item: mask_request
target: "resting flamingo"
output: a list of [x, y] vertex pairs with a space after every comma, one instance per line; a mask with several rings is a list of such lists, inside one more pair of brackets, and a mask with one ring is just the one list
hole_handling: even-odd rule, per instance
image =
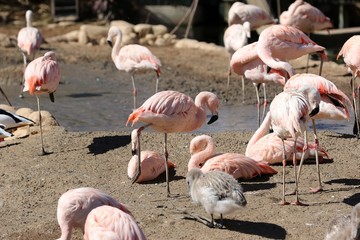
[[298, 136], [304, 136], [306, 139], [307, 124], [311, 117], [318, 113], [320, 101], [320, 94], [316, 89], [310, 86], [306, 86], [296, 90], [286, 90], [277, 95], [270, 104], [270, 113], [271, 125], [275, 133], [283, 141], [283, 197], [280, 204], [284, 205], [288, 203], [285, 200], [285, 171], [286, 161], [284, 140], [290, 137], [294, 138], [294, 150], [293, 159], [295, 178], [295, 188], [296, 200], [293, 204], [299, 205], [301, 204], [298, 197], [298, 181], [296, 167], [296, 144]]
[[[139, 121], [147, 124], [136, 131], [140, 132], [146, 127], [150, 126], [157, 131], [164, 133], [164, 149], [166, 173], [167, 192], [167, 196], [170, 196], [168, 169], [167, 133], [184, 132], [190, 132], [199, 128], [203, 125], [206, 119], [206, 107], [211, 111], [212, 116], [208, 123], [209, 125], [218, 119], [218, 110], [220, 102], [217, 96], [210, 92], [204, 91], [199, 93], [193, 101], [191, 97], [176, 91], [162, 91], [155, 94], [145, 101], [142, 106], [135, 110], [129, 116], [126, 125], [130, 122], [132, 122], [132, 126]], [[138, 158], [138, 170], [131, 182], [135, 182], [141, 173], [140, 165], [141, 163], [141, 151], [139, 151]], [[138, 132], [138, 139], [141, 134]], [[140, 145], [140, 139], [138, 141]]]
[[111, 239], [115, 240], [118, 239], [145, 240], [147, 239], [141, 229], [136, 222], [132, 215], [117, 208], [110, 206], [104, 205], [93, 209], [87, 216], [84, 229], [84, 240], [90, 240]]
[[[155, 92], [159, 91], [158, 90], [158, 85], [160, 73], [161, 62], [156, 56], [151, 53], [149, 49], [143, 46], [136, 44], [132, 44], [121, 47], [122, 33], [120, 29], [116, 26], [112, 26], [109, 30], [107, 38], [107, 41], [112, 48], [111, 56], [113, 61], [115, 65], [118, 70], [123, 71], [130, 73], [132, 81], [133, 89], [133, 93], [134, 109], [136, 109], [136, 99], [137, 93], [134, 75], [135, 75], [135, 72], [149, 70], [155, 71], [157, 76]], [[115, 38], [115, 43], [113, 46], [113, 38]]]
[[244, 24], [244, 22], [249, 22], [251, 27], [251, 30], [254, 30], [261, 26], [268, 24], [273, 24], [274, 20], [266, 11], [259, 7], [254, 5], [249, 4], [245, 4], [241, 2], [234, 2], [230, 8], [228, 12], [228, 24], [229, 26], [235, 24]]
[[24, 76], [25, 82], [23, 92], [30, 91], [28, 92], [32, 95], [36, 94], [39, 116], [39, 121], [41, 140], [41, 155], [48, 154], [45, 150], [43, 140], [42, 125], [39, 94], [45, 93], [49, 94], [50, 100], [54, 103], [54, 93], [59, 85], [60, 79], [60, 73], [58, 63], [57, 63], [55, 54], [52, 50], [44, 54], [44, 56], [38, 58], [29, 63], [25, 71]]
[[[283, 159], [282, 150], [283, 150], [282, 141], [274, 132], [267, 134], [270, 127], [271, 120], [270, 117], [270, 112], [268, 112], [261, 125], [255, 132], [249, 141], [247, 145], [245, 155], [257, 161], [266, 162], [270, 164], [282, 163]], [[302, 153], [301, 153], [304, 148], [304, 140], [300, 135], [297, 139], [296, 144], [293, 138], [288, 138], [284, 140], [285, 148], [285, 152], [286, 160], [289, 160], [293, 158], [294, 151], [293, 150], [296, 146], [296, 160], [300, 161], [301, 159]], [[316, 152], [318, 150], [319, 160], [325, 157], [329, 158], [327, 151], [323, 147], [319, 146], [316, 150], [315, 144], [309, 143], [307, 145], [307, 150], [304, 155], [304, 159], [314, 159]]]
[[286, 71], [289, 77], [294, 76], [295, 71], [288, 61], [294, 59], [298, 58], [306, 54], [313, 53], [319, 53], [321, 56], [321, 62], [319, 71], [319, 75], [321, 75], [323, 62], [327, 59], [325, 52], [325, 48], [317, 44], [308, 37], [305, 33], [298, 29], [290, 26], [278, 25], [272, 25], [261, 32], [257, 46], [257, 53], [261, 60], [270, 68], [282, 71]]
[[126, 207], [126, 206], [116, 200], [109, 195], [97, 189], [88, 187], [81, 187], [79, 188], [71, 189], [66, 192], [62, 194], [58, 201], [57, 213], [57, 217], [58, 223], [61, 229], [61, 237], [57, 240], [70, 240], [73, 228], [76, 227], [80, 228], [84, 234], [84, 227], [86, 219], [91, 210], [103, 205], [107, 205], [115, 207], [128, 214], [131, 215], [130, 211]]
[[[243, 76], [243, 79], [250, 80], [253, 84], [255, 88], [257, 100], [258, 120], [258, 126], [260, 126], [260, 104], [259, 89], [260, 85], [263, 85], [264, 96], [263, 103], [263, 118], [264, 116], [267, 104], [266, 90], [265, 85], [266, 83], [270, 83], [272, 82], [278, 85], [285, 85], [285, 77], [283, 76], [281, 71], [270, 69], [264, 63], [258, 56], [256, 48], [257, 46], [257, 42], [254, 42], [243, 47], [237, 50], [233, 55], [231, 59], [230, 64], [231, 70], [239, 75]], [[227, 87], [229, 89], [229, 81]]]
[[359, 55], [360, 51], [360, 35], [354, 35], [345, 42], [337, 56], [338, 60], [340, 56], [343, 56], [344, 61], [350, 70], [352, 74], [351, 81], [350, 79], [350, 84], [352, 92], [352, 96], [355, 120], [353, 132], [357, 137], [360, 140], [360, 127], [359, 110], [359, 106], [357, 102], [356, 97], [360, 98], [359, 97], [359, 92], [355, 93], [355, 86], [356, 78], [360, 76], [360, 59]]
[[264, 162], [258, 162], [250, 158], [238, 153], [215, 153], [215, 142], [213, 138], [207, 135], [201, 135], [192, 139], [190, 143], [190, 151], [191, 157], [188, 163], [188, 171], [194, 168], [200, 168], [203, 173], [206, 173], [211, 171], [218, 170], [225, 172], [232, 175], [236, 179], [241, 178], [246, 179], [250, 179], [255, 177], [259, 175], [268, 174], [276, 174], [277, 171]]
[[[161, 174], [165, 171], [165, 166], [164, 164], [165, 160], [164, 156], [154, 151], [141, 151], [141, 173], [136, 182], [138, 183], [146, 181], [154, 180]], [[133, 155], [128, 164], [128, 168], [127, 170], [129, 179], [135, 176], [138, 166], [137, 167], [138, 161], [138, 153], [140, 150], [140, 146], [138, 140], [138, 135], [139, 133], [137, 129], [134, 129], [131, 134], [132, 146], [132, 153]], [[168, 168], [174, 168], [177, 166], [169, 160], [168, 163]]]

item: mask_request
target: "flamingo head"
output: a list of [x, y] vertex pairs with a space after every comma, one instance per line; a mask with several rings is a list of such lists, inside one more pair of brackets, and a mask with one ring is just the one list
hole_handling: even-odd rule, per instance
[[113, 43], [112, 42], [114, 37], [120, 38], [120, 42], [121, 41], [122, 35], [122, 33], [119, 27], [115, 26], [114, 26], [110, 27], [110, 28], [108, 32], [107, 41], [111, 48], [113, 45]]

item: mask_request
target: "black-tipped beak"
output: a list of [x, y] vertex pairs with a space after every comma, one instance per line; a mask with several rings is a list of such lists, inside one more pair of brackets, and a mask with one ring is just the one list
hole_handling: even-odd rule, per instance
[[131, 150], [132, 156], [136, 155], [136, 150], [134, 149]]
[[319, 112], [320, 108], [318, 104], [317, 107], [312, 110], [309, 115], [311, 117], [315, 116], [318, 112]]
[[218, 119], [218, 115], [212, 115], [212, 116], [208, 122], [207, 124], [211, 124], [217, 120]]
[[107, 42], [112, 49], [113, 46], [112, 41], [108, 40], [107, 41]]
[[53, 102], [55, 101], [54, 94], [55, 93], [49, 93], [49, 97], [52, 103]]

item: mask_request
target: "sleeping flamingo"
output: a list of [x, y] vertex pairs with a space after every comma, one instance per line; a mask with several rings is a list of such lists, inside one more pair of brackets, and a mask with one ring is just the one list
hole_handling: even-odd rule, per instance
[[104, 205], [93, 209], [87, 216], [84, 229], [84, 240], [98, 240], [102, 239], [105, 240], [109, 239], [118, 240], [122, 239], [141, 240], [145, 240], [147, 239], [141, 229], [136, 222], [132, 215], [117, 208], [110, 206]]
[[[167, 191], [167, 196], [170, 196], [168, 169], [167, 133], [184, 132], [190, 132], [199, 128], [205, 123], [206, 117], [206, 107], [211, 111], [212, 116], [208, 123], [209, 125], [218, 119], [218, 110], [220, 102], [217, 96], [210, 92], [204, 91], [199, 93], [194, 100], [190, 97], [182, 93], [175, 91], [162, 91], [155, 94], [145, 101], [142, 106], [132, 112], [129, 116], [126, 125], [132, 121], [132, 126], [139, 121], [147, 124], [136, 130], [140, 132], [146, 127], [150, 126], [156, 131], [164, 133], [164, 149], [166, 173]], [[141, 173], [141, 151], [138, 152], [138, 170], [131, 182], [135, 182]], [[140, 133], [138, 133], [138, 141], [140, 146]]]
[[24, 76], [25, 82], [23, 92], [29, 91], [31, 95], [36, 94], [39, 116], [39, 121], [41, 140], [41, 155], [49, 154], [45, 150], [43, 140], [42, 125], [39, 94], [45, 93], [49, 94], [50, 100], [54, 103], [54, 93], [59, 85], [60, 79], [60, 73], [58, 63], [57, 63], [55, 54], [52, 50], [44, 54], [44, 56], [38, 58], [29, 63], [25, 71]]
[[[154, 180], [161, 174], [165, 171], [165, 163], [164, 165], [165, 160], [164, 156], [154, 151], [141, 151], [141, 173], [136, 182], [138, 183], [146, 181]], [[138, 168], [137, 163], [138, 165], [138, 153], [140, 150], [138, 139], [138, 135], [139, 133], [137, 129], [134, 129], [131, 134], [132, 146], [132, 153], [133, 155], [128, 164], [127, 174], [129, 178], [133, 178], [135, 175]], [[168, 160], [168, 168], [176, 168], [175, 164]]]
[[295, 176], [295, 187], [296, 201], [293, 203], [297, 205], [301, 204], [298, 197], [298, 180], [296, 168], [296, 144], [298, 136], [303, 136], [306, 138], [307, 125], [310, 118], [319, 112], [320, 96], [319, 92], [314, 88], [310, 86], [305, 86], [300, 89], [283, 91], [274, 98], [270, 105], [270, 113], [271, 125], [275, 133], [283, 141], [283, 197], [280, 204], [284, 205], [288, 203], [285, 200], [285, 168], [286, 164], [285, 145], [284, 140], [290, 137], [294, 138], [294, 149], [293, 160]]
[[[112, 26], [109, 30], [107, 38], [107, 41], [112, 48], [111, 56], [113, 61], [115, 65], [118, 70], [123, 71], [130, 73], [133, 87], [134, 109], [136, 109], [136, 97], [137, 93], [134, 76], [135, 72], [150, 70], [155, 71], [157, 75], [155, 92], [159, 91], [158, 90], [158, 85], [160, 73], [161, 62], [156, 56], [151, 53], [149, 49], [143, 46], [136, 44], [132, 44], [121, 47], [122, 33], [120, 29], [116, 26]], [[113, 38], [115, 38], [115, 43], [113, 46]]]
[[360, 59], [359, 55], [360, 51], [360, 35], [354, 35], [345, 42], [337, 56], [337, 61], [341, 55], [343, 57], [344, 61], [350, 70], [352, 75], [350, 82], [351, 87], [354, 112], [355, 119], [353, 132], [360, 140], [360, 128], [359, 109], [359, 105], [357, 101], [356, 97], [359, 98], [359, 92], [356, 93], [355, 90], [356, 86], [355, 85], [356, 81], [355, 81], [357, 77], [360, 77]]
[[131, 216], [130, 211], [126, 207], [126, 206], [120, 203], [109, 195], [97, 189], [88, 187], [82, 187], [80, 188], [71, 189], [66, 192], [62, 194], [58, 201], [57, 213], [57, 217], [58, 223], [61, 229], [61, 237], [57, 240], [70, 240], [73, 228], [76, 227], [80, 228], [84, 234], [84, 227], [86, 219], [89, 213], [94, 209], [100, 206], [106, 205], [111, 206], [117, 208]]
[[190, 143], [190, 151], [191, 157], [188, 163], [188, 171], [194, 168], [200, 168], [203, 173], [206, 173], [211, 171], [218, 170], [225, 172], [232, 175], [236, 179], [241, 178], [246, 179], [250, 179], [263, 174], [276, 174], [277, 171], [264, 162], [258, 162], [250, 158], [238, 153], [215, 153], [215, 142], [211, 136], [205, 135], [201, 135], [192, 139]]

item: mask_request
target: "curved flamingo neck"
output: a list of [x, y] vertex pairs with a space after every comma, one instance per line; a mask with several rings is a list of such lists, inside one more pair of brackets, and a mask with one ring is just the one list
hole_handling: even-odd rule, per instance
[[270, 126], [271, 120], [270, 116], [270, 112], [268, 112], [262, 123], [258, 129], [256, 130], [254, 134], [249, 141], [248, 144], [246, 148], [245, 155], [248, 156], [248, 152], [256, 143], [256, 142], [264, 136], [265, 136]]
[[112, 52], [111, 54], [114, 61], [115, 61], [115, 59], [118, 55], [121, 48], [121, 44], [122, 36], [120, 32], [118, 32], [117, 34], [116, 32], [115, 40], [115, 44], [113, 45]]
[[213, 156], [215, 151], [215, 142], [211, 139], [202, 139], [202, 141], [206, 141], [206, 145], [205, 148], [201, 149], [198, 149], [198, 151], [193, 152], [188, 164], [188, 171], [189, 171], [194, 168], [201, 168], [201, 166], [203, 166], [205, 162]]

